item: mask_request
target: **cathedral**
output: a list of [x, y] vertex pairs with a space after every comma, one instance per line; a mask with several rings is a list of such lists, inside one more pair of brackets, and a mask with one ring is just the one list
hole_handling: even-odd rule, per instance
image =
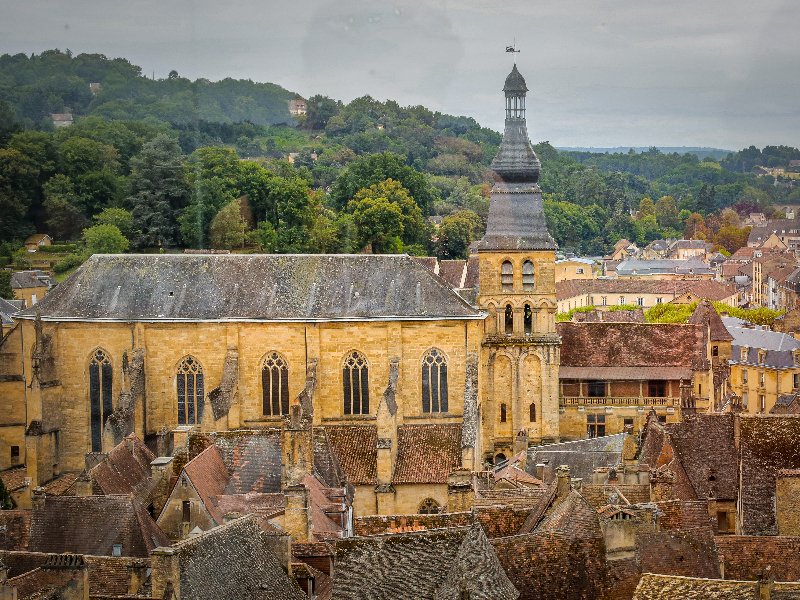
[[356, 491], [354, 508], [357, 515], [415, 513], [447, 502], [447, 474], [459, 470], [480, 471], [533, 445], [559, 441], [559, 337], [556, 331], [555, 242], [547, 231], [538, 179], [540, 164], [530, 144], [525, 121], [526, 83], [515, 65], [505, 82], [506, 116], [502, 144], [491, 166], [495, 177], [486, 234], [477, 244], [478, 282], [473, 294], [459, 293], [414, 258], [404, 255], [95, 255], [36, 305], [19, 314], [19, 323], [0, 344], [0, 387], [12, 423], [0, 431], [4, 468], [25, 462], [33, 486], [45, 483], [61, 472], [82, 470], [86, 454], [107, 452], [131, 432], [163, 453], [174, 452], [192, 434], [235, 430], [280, 429], [296, 404], [325, 442], [333, 448]]

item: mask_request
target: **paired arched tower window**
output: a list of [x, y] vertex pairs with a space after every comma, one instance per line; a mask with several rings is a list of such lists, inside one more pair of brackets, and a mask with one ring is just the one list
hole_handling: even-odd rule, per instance
[[422, 361], [422, 413], [448, 412], [447, 359], [441, 350], [433, 348], [424, 355]]
[[343, 365], [343, 379], [344, 415], [350, 415], [369, 414], [369, 367], [366, 357], [358, 351], [351, 351], [346, 355]]
[[[535, 268], [534, 263], [530, 260], [525, 260], [522, 265], [522, 286], [524, 291], [533, 291], [535, 287]], [[501, 286], [503, 291], [513, 291], [514, 287], [514, 269], [513, 264], [507, 260], [501, 264]]]
[[509, 261], [504, 261], [501, 266], [501, 283], [503, 291], [513, 291], [513, 264]]
[[533, 291], [535, 284], [535, 273], [533, 261], [527, 260], [523, 262], [522, 270], [522, 274], [523, 290], [528, 291]]
[[262, 364], [262, 396], [263, 416], [276, 416], [289, 414], [288, 362], [283, 355], [277, 352], [269, 352]]
[[202, 367], [194, 357], [186, 356], [180, 362], [177, 369], [178, 420], [178, 425], [195, 425], [201, 422], [203, 409], [204, 395], [204, 380]]
[[102, 436], [103, 424], [113, 411], [113, 371], [109, 355], [103, 349], [97, 349], [92, 353], [89, 366], [89, 382], [91, 437], [92, 452], [102, 452]]

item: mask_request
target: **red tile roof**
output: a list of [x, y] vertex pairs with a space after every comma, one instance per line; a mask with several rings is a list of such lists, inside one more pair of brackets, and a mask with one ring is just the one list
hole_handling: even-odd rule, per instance
[[212, 498], [223, 494], [229, 482], [229, 476], [224, 464], [216, 447], [212, 445], [186, 464], [183, 471], [188, 477], [190, 481], [210, 515], [218, 525], [224, 522], [224, 514], [212, 499]]
[[413, 483], [447, 483], [449, 474], [461, 465], [461, 425], [427, 424], [429, 425], [405, 425], [398, 427], [397, 455], [392, 484]]
[[657, 280], [653, 281], [628, 279], [586, 279], [560, 281], [556, 283], [556, 295], [558, 301], [586, 294], [633, 294], [640, 293], [663, 294], [671, 298], [679, 296], [689, 291], [700, 297], [715, 301], [723, 300], [736, 293], [736, 284], [707, 280]]
[[462, 287], [461, 283], [464, 276], [466, 261], [462, 260], [442, 260], [440, 263], [439, 276], [449, 283], [454, 288], [460, 288]]
[[325, 429], [332, 447], [344, 473], [353, 485], [368, 484], [375, 484], [377, 479], [377, 427], [372, 425], [342, 425], [340, 426], [326, 426]]

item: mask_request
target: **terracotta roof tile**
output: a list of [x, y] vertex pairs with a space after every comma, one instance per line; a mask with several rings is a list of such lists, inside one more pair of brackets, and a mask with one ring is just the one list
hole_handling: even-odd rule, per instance
[[465, 288], [475, 288], [479, 286], [479, 260], [478, 256], [470, 256], [467, 261], [466, 274], [464, 285]]
[[326, 426], [325, 429], [332, 447], [344, 472], [352, 484], [357, 485], [377, 483], [377, 427], [373, 425], [341, 425], [339, 426]]
[[183, 471], [189, 478], [205, 507], [217, 524], [222, 524], [224, 515], [212, 498], [223, 494], [230, 481], [228, 473], [218, 451], [216, 446], [210, 446], [185, 465]]
[[439, 276], [449, 283], [452, 288], [462, 288], [462, 282], [466, 265], [466, 261], [462, 260], [440, 260]]
[[266, 429], [262, 430], [218, 432], [210, 435], [228, 472], [230, 479], [225, 493], [245, 493], [249, 492], [272, 493], [281, 493], [281, 429]]
[[82, 474], [79, 470], [74, 472], [67, 472], [52, 480], [43, 486], [48, 496], [71, 495], [75, 494], [70, 491], [74, 491], [74, 484], [77, 478]]
[[7, 528], [3, 534], [4, 544], [4, 549], [11, 550], [28, 550], [31, 529], [32, 511], [26, 510], [4, 510], [0, 512], [0, 527]]
[[107, 458], [92, 468], [91, 473], [93, 488], [98, 493], [106, 495], [132, 493], [138, 504], [145, 507], [149, 505], [154, 483], [149, 478], [151, 474], [150, 465], [155, 456], [138, 437], [131, 436], [109, 451]]
[[25, 480], [28, 476], [26, 467], [17, 467], [0, 472], [0, 477], [9, 492], [15, 491], [21, 489], [25, 486]]
[[392, 484], [411, 483], [447, 483], [449, 474], [461, 464], [461, 425], [446, 425], [403, 425], [398, 428], [397, 455]]
[[558, 301], [586, 294], [629, 294], [642, 293], [663, 294], [669, 298], [676, 297], [690, 291], [697, 296], [714, 301], [719, 301], [736, 293], [736, 284], [707, 280], [658, 280], [654, 281], [627, 279], [587, 279], [585, 280], [572, 280], [560, 281], [556, 283], [556, 295]]

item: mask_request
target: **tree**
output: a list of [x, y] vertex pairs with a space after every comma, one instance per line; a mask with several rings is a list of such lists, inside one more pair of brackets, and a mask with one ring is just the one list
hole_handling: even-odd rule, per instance
[[32, 201], [31, 192], [36, 186], [39, 171], [30, 159], [14, 148], [0, 148], [0, 242], [23, 238], [36, 230], [26, 221], [27, 213]]
[[482, 222], [479, 216], [472, 211], [463, 210], [444, 218], [437, 232], [437, 256], [443, 259], [464, 259], [468, 258], [469, 245], [475, 238], [476, 231], [482, 229]]
[[133, 171], [129, 180], [127, 202], [132, 208], [132, 229], [134, 233], [134, 246], [138, 248], [174, 245], [177, 240], [178, 228], [175, 217], [184, 208], [189, 197], [189, 189], [181, 160], [182, 154], [180, 147], [175, 139], [164, 135], [160, 135], [143, 146], [141, 154], [131, 161]]
[[678, 217], [679, 213], [674, 199], [670, 196], [660, 197], [655, 206], [655, 213], [659, 226], [663, 228], [676, 228], [680, 226], [679, 218]]
[[133, 217], [131, 213], [121, 208], [105, 208], [99, 215], [95, 215], [93, 218], [98, 224], [115, 225], [126, 238], [130, 237], [133, 231], [132, 227]]
[[250, 226], [245, 218], [242, 214], [241, 199], [237, 199], [232, 201], [218, 212], [212, 221], [209, 230], [209, 242], [211, 247], [219, 249], [231, 249], [244, 246]]
[[644, 197], [640, 202], [638, 211], [637, 215], [637, 219], [642, 219], [649, 215], [655, 216], [655, 205], [652, 199], [648, 197]]
[[715, 246], [719, 246], [725, 249], [731, 253], [735, 253], [740, 248], [746, 245], [751, 228], [747, 227], [743, 229], [733, 226], [727, 226], [721, 228], [713, 238]]
[[5, 147], [8, 142], [14, 134], [21, 132], [23, 129], [22, 124], [16, 120], [12, 107], [4, 100], [0, 98], [0, 147]]
[[399, 181], [388, 179], [379, 183], [358, 191], [349, 206], [349, 210], [354, 213], [360, 202], [366, 199], [386, 199], [389, 203], [397, 205], [402, 215], [402, 240], [406, 245], [424, 241], [425, 231], [425, 223], [420, 209], [410, 195], [407, 189], [403, 187]]
[[328, 97], [317, 94], [308, 99], [307, 104], [307, 111], [305, 124], [306, 128], [313, 130], [321, 130], [325, 129], [331, 117], [337, 115], [340, 109], [340, 103]]
[[87, 254], [120, 254], [129, 248], [129, 241], [125, 238], [117, 227], [113, 225], [100, 224], [84, 230], [83, 237]]
[[9, 492], [1, 478], [0, 480], [0, 510], [12, 510], [14, 506]]
[[277, 245], [277, 234], [272, 225], [269, 221], [261, 221], [256, 228], [248, 234], [248, 241], [257, 244], [263, 252], [271, 253], [275, 252]]
[[14, 299], [15, 297], [13, 290], [10, 283], [11, 279], [12, 271], [0, 270], [0, 298], [8, 300]]
[[713, 212], [715, 208], [714, 204], [716, 192], [713, 186], [710, 191], [707, 183], [703, 183], [696, 201], [697, 210], [703, 214], [707, 215]]
[[358, 191], [389, 179], [399, 181], [420, 208], [423, 214], [428, 214], [433, 197], [430, 187], [422, 173], [404, 164], [404, 157], [387, 152], [370, 155], [349, 165], [347, 169], [341, 174], [331, 192], [330, 199], [334, 207], [338, 210], [345, 208], [354, 197]]
[[57, 239], [69, 240], [77, 237], [89, 222], [83, 214], [83, 200], [76, 191], [70, 178], [62, 174], [58, 174], [43, 185], [44, 205], [48, 218], [46, 222], [51, 236]]
[[364, 246], [371, 245], [372, 253], [377, 254], [388, 252], [398, 249], [396, 241], [403, 232], [403, 215], [399, 206], [395, 203], [381, 197], [367, 197], [363, 199], [351, 201], [353, 220], [357, 228], [359, 239], [359, 245]]

